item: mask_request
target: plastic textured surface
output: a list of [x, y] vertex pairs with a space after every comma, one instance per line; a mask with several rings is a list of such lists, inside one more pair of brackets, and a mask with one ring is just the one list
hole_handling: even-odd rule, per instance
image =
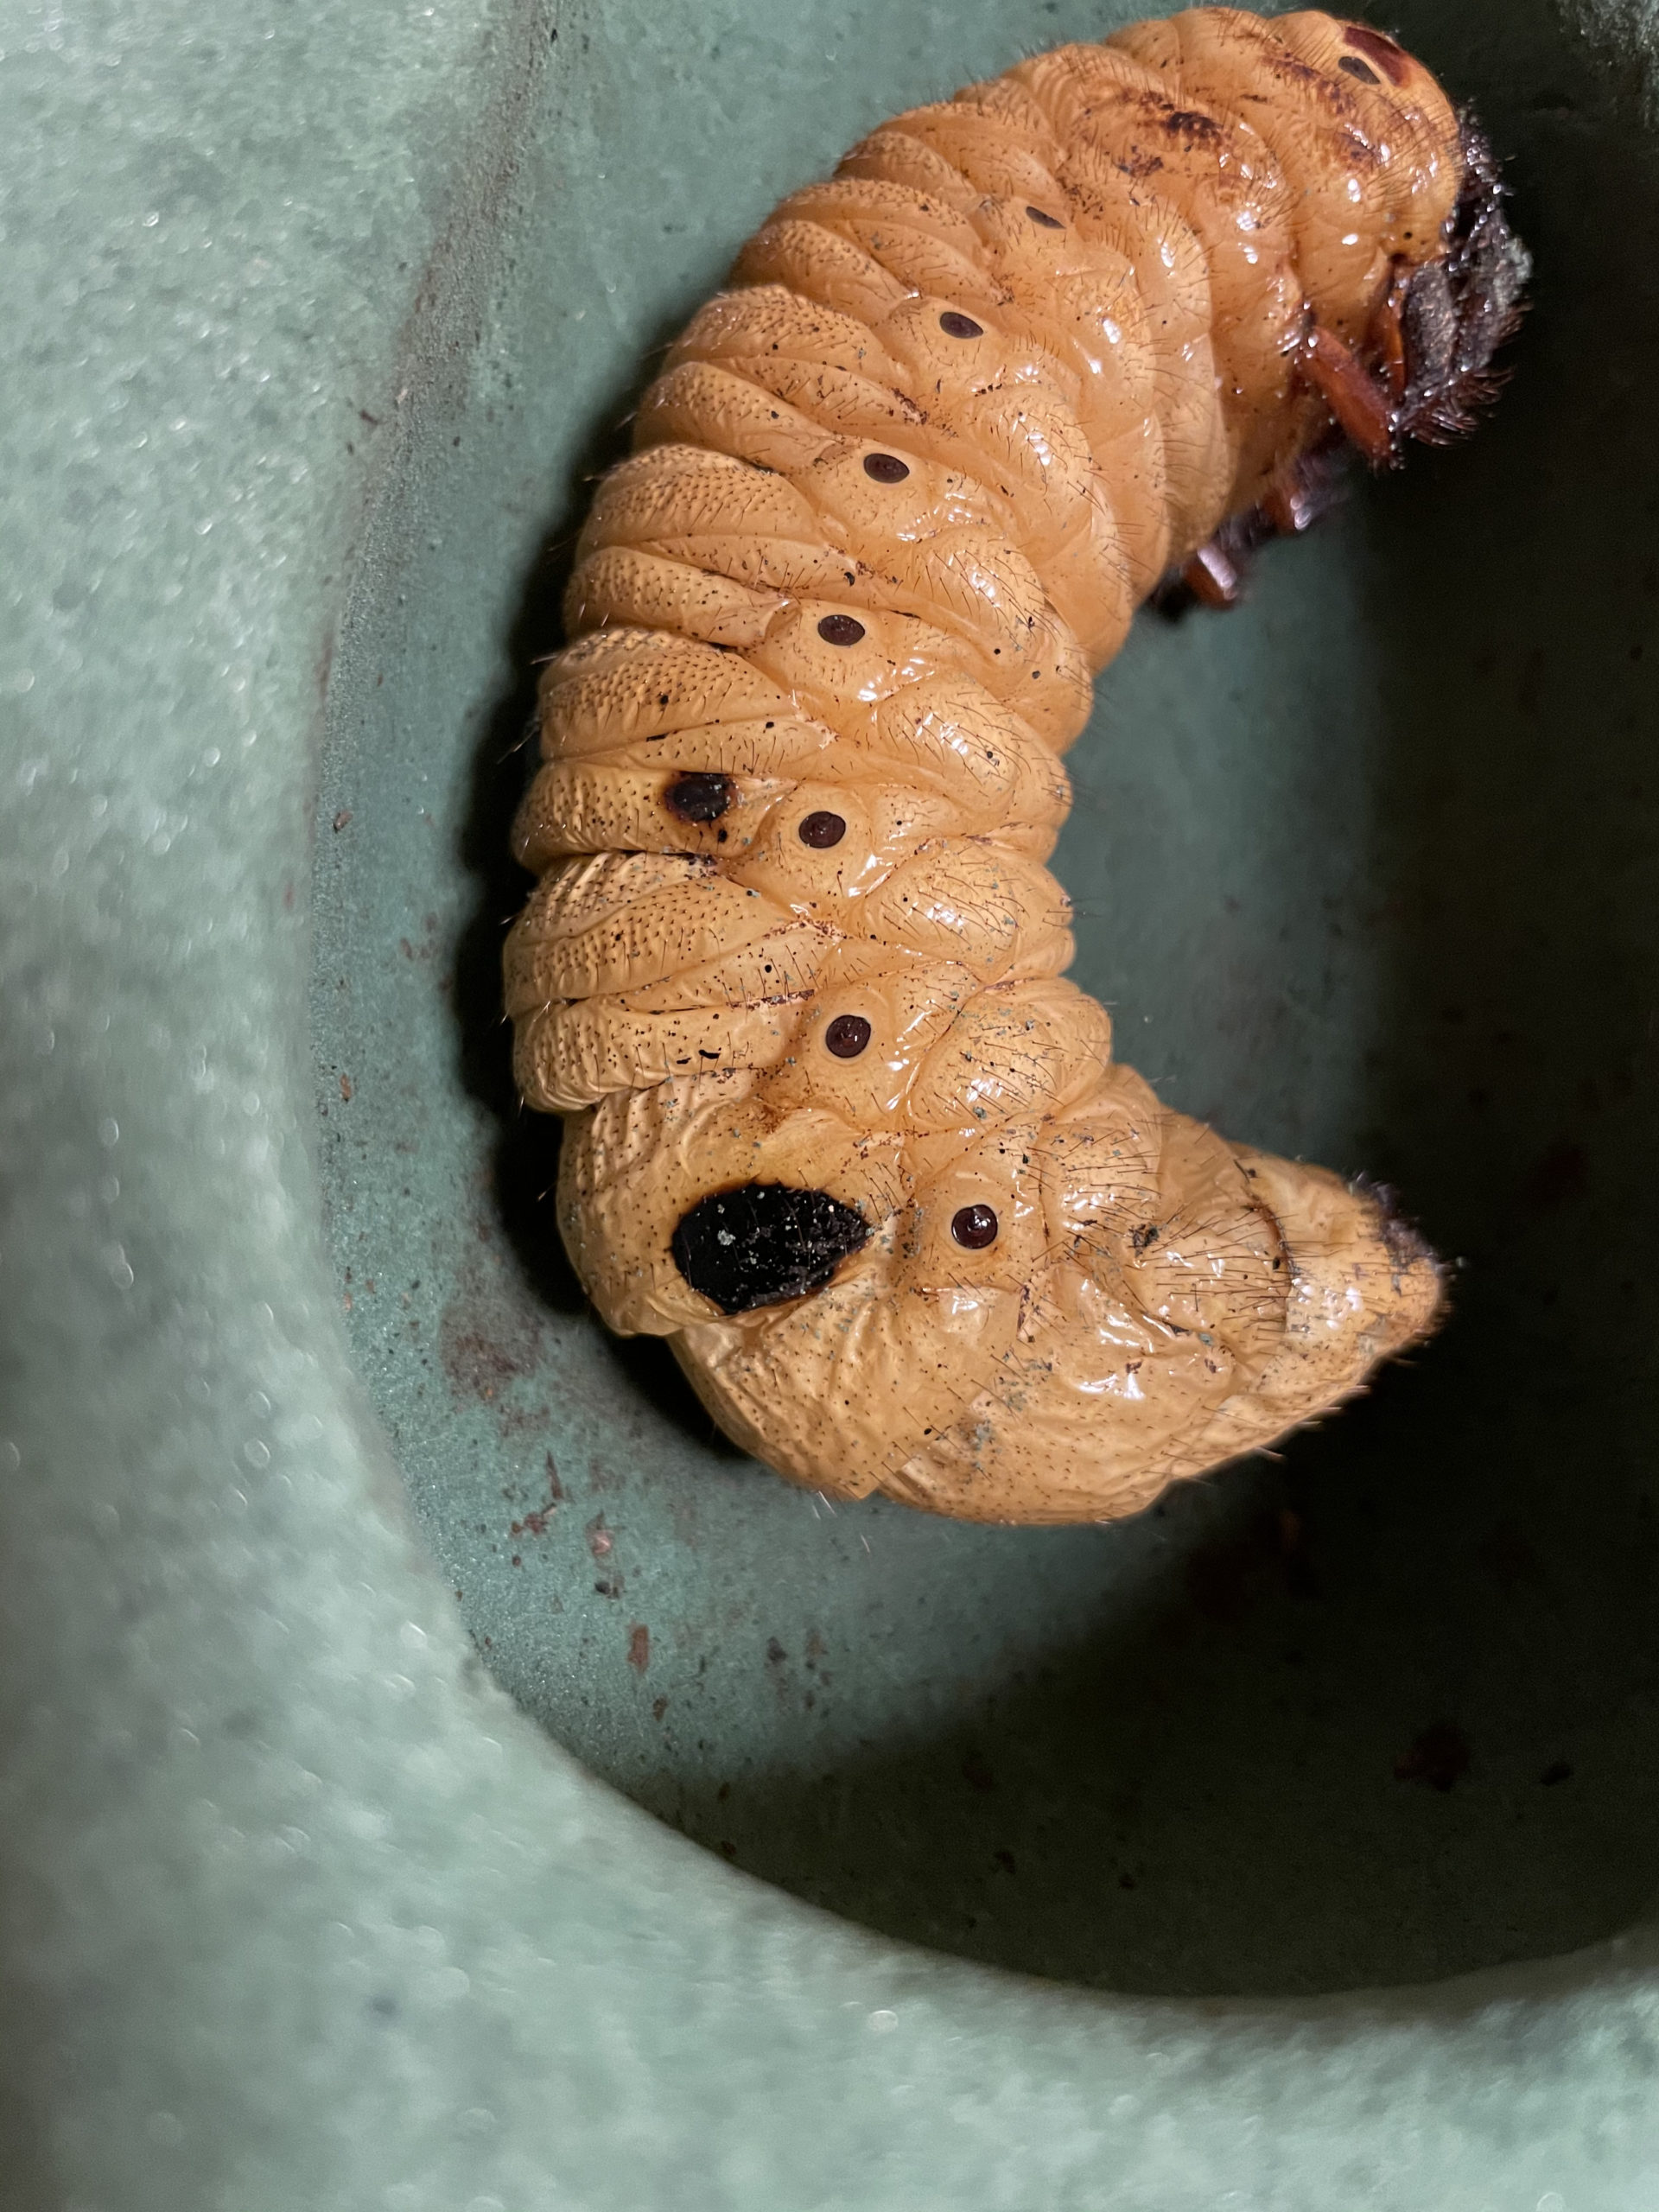
[[[507, 719], [557, 582], [536, 560], [591, 438], [763, 208], [884, 112], [1094, 23], [1082, 7], [392, 6], [218, 12], [156, 1], [0, 16], [6, 318], [3, 1121], [4, 1920], [1, 2197], [31, 2212], [439, 2212], [1128, 2208], [1129, 2212], [1649, 2212], [1659, 2156], [1653, 1667], [1651, 719], [1654, 282], [1625, 248], [1656, 217], [1644, 16], [1421, 5], [1392, 23], [1484, 111], [1513, 168], [1540, 291], [1515, 390], [1478, 446], [1379, 493], [1269, 572], [1238, 622], [1142, 634], [1102, 709], [1148, 741], [1102, 748], [1059, 871], [1096, 919], [1079, 974], [1165, 1049], [1139, 1054], [1169, 1096], [1262, 1141], [1406, 1172], [1428, 1227], [1471, 1259], [1456, 1333], [1359, 1415], [1170, 1522], [1061, 1537], [904, 1531], [880, 1508], [827, 1521], [694, 1432], [658, 1370], [634, 1366], [523, 1268], [545, 1154], [499, 1122], [499, 1045], [445, 1009], [473, 995], [517, 889], [497, 874]], [[1074, 1792], [1002, 1831], [995, 1728]], [[801, 1891], [889, 1931], [872, 1936], [677, 1837], [596, 1773]], [[1027, 1848], [1053, 1856], [1055, 1906], [983, 1902]], [[800, 1677], [813, 1635], [841, 1655], [819, 1740]], [[1505, 1958], [1510, 1966], [1377, 1996], [1315, 1993]], [[1114, 1822], [1134, 1890], [1080, 1844]]]

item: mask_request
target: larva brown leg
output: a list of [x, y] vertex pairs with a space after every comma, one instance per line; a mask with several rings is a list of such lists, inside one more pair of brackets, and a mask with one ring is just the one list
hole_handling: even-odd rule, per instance
[[1166, 589], [1159, 602], [1165, 611], [1175, 611], [1175, 591], [1185, 592], [1189, 601], [1219, 611], [1236, 607], [1243, 594], [1245, 556], [1242, 548], [1235, 554], [1225, 543], [1226, 532], [1219, 532], [1191, 555], [1173, 579], [1173, 589]]
[[1341, 445], [1332, 437], [1281, 464], [1256, 506], [1230, 518], [1185, 563], [1162, 581], [1149, 602], [1165, 615], [1178, 616], [1196, 605], [1223, 612], [1239, 604], [1254, 556], [1274, 537], [1300, 536], [1338, 503], [1342, 455]]
[[[1415, 265], [1396, 254], [1366, 333], [1365, 359], [1332, 330], [1316, 323], [1309, 331], [1298, 361], [1304, 381], [1326, 404], [1339, 432], [1375, 468], [1399, 460], [1407, 440], [1443, 445], [1472, 431], [1478, 410], [1495, 396], [1502, 379], [1491, 367], [1493, 355], [1519, 325], [1529, 258], [1507, 224], [1498, 169], [1483, 134], [1466, 111], [1459, 122], [1466, 181], [1446, 226], [1446, 250], [1441, 259]], [[1151, 603], [1166, 613], [1179, 613], [1195, 604], [1223, 611], [1239, 603], [1252, 555], [1272, 536], [1300, 534], [1335, 504], [1335, 472], [1329, 444], [1323, 442], [1281, 466], [1256, 508], [1232, 518], [1160, 582]]]
[[1305, 380], [1319, 394], [1344, 434], [1373, 467], [1383, 466], [1395, 455], [1393, 413], [1386, 393], [1356, 354], [1336, 334], [1316, 324], [1308, 333], [1299, 363]]
[[[1378, 360], [1379, 378], [1337, 334], [1316, 323], [1308, 332], [1298, 359], [1301, 377], [1328, 408], [1338, 431], [1375, 468], [1398, 459], [1402, 432], [1399, 411], [1407, 394], [1408, 376], [1406, 321], [1412, 288], [1411, 269], [1398, 257], [1367, 335]], [[1154, 602], [1167, 613], [1194, 604], [1222, 611], [1239, 604], [1251, 556], [1270, 537], [1299, 535], [1313, 525], [1335, 502], [1328, 451], [1323, 443], [1281, 464], [1256, 507], [1230, 519], [1161, 583]]]
[[1411, 286], [1412, 270], [1403, 256], [1396, 256], [1392, 264], [1388, 287], [1379, 302], [1367, 335], [1377, 355], [1382, 375], [1392, 404], [1397, 408], [1406, 395], [1408, 374], [1403, 320]]
[[1305, 533], [1339, 503], [1342, 465], [1341, 449], [1333, 443], [1323, 443], [1298, 455], [1278, 472], [1259, 508], [1274, 535], [1293, 536]]

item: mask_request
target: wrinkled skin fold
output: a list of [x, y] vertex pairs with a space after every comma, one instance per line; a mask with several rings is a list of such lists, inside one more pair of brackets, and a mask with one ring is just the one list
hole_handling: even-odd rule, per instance
[[930, 1510], [997, 1522], [1105, 1520], [1330, 1409], [1435, 1321], [1440, 1270], [1377, 1192], [1251, 1151], [1167, 1109], [1112, 1053], [1109, 1017], [1063, 976], [1073, 952], [1066, 897], [1045, 866], [1069, 803], [1061, 754], [1088, 719], [1092, 680], [1160, 577], [1210, 574], [1242, 518], [1297, 513], [1298, 470], [1342, 429], [1378, 459], [1405, 436], [1459, 428], [1514, 318], [1526, 262], [1503, 224], [1491, 159], [1426, 71], [1381, 34], [1327, 17], [1202, 10], [1050, 54], [885, 125], [774, 213], [677, 345], [638, 414], [634, 454], [599, 486], [565, 608], [571, 643], [544, 673], [541, 765], [514, 831], [518, 855], [540, 877], [505, 953], [518, 1084], [530, 1106], [566, 1115], [558, 1218], [576, 1270], [612, 1328], [665, 1335], [719, 1424], [781, 1473], [839, 1497], [886, 1493]]

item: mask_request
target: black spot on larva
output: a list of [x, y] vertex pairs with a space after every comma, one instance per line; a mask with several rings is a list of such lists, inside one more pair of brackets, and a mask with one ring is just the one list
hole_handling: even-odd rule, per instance
[[976, 1250], [985, 1249], [996, 1240], [999, 1226], [997, 1216], [993, 1209], [982, 1204], [974, 1204], [959, 1209], [951, 1219], [950, 1230], [953, 1239], [963, 1248]]
[[885, 453], [872, 453], [865, 456], [863, 463], [864, 472], [874, 480], [888, 486], [906, 480], [911, 472], [907, 464], [896, 455]]
[[817, 626], [818, 634], [826, 642], [837, 646], [851, 646], [860, 642], [866, 634], [865, 626], [854, 617], [843, 614], [831, 614], [822, 618]]
[[728, 777], [717, 772], [689, 772], [677, 777], [666, 789], [663, 798], [667, 810], [682, 822], [702, 824], [715, 822], [728, 810], [735, 797], [734, 785]]
[[1397, 86], [1405, 83], [1409, 71], [1409, 60], [1403, 49], [1385, 35], [1366, 26], [1349, 24], [1344, 31], [1344, 43], [1370, 57]]
[[842, 1260], [862, 1247], [869, 1230], [855, 1211], [820, 1191], [773, 1184], [753, 1183], [702, 1198], [683, 1216], [671, 1240], [674, 1259], [684, 1280], [729, 1315], [811, 1294], [824, 1287]]
[[1027, 206], [1026, 213], [1029, 219], [1041, 226], [1058, 229], [1065, 227], [1061, 219], [1033, 206]]
[[1221, 126], [1214, 117], [1204, 111], [1173, 109], [1163, 118], [1165, 129], [1172, 135], [1179, 137], [1194, 146], [1205, 147], [1220, 144], [1224, 135]]
[[1359, 81], [1374, 86], [1380, 85], [1382, 79], [1369, 64], [1356, 56], [1345, 55], [1339, 58], [1337, 65], [1338, 71]]
[[872, 1033], [870, 1022], [861, 1015], [842, 1014], [833, 1019], [827, 1025], [824, 1034], [825, 1046], [830, 1053], [840, 1058], [851, 1058], [862, 1053], [869, 1043]]
[[815, 849], [827, 849], [837, 844], [845, 835], [846, 824], [843, 817], [830, 810], [822, 810], [811, 812], [798, 824], [798, 836], [802, 842]]
[[975, 339], [983, 334], [982, 326], [969, 316], [957, 311], [947, 310], [939, 315], [939, 327], [945, 334], [955, 339], [964, 340]]

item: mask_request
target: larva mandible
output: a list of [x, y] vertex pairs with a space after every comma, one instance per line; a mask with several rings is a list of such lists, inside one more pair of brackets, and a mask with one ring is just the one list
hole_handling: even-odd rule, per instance
[[664, 1333], [719, 1424], [774, 1469], [838, 1497], [881, 1491], [932, 1511], [999, 1522], [1108, 1519], [1333, 1407], [1436, 1319], [1436, 1261], [1372, 1190], [1223, 1141], [1111, 1060], [1108, 1015], [1062, 976], [1073, 950], [1065, 894], [1044, 867], [1069, 801], [1060, 753], [1088, 718], [1092, 680], [1160, 577], [1224, 602], [1251, 543], [1307, 519], [1313, 460], [1339, 431], [1375, 461], [1466, 427], [1528, 274], [1484, 142], [1421, 66], [1382, 33], [1309, 12], [1274, 17], [1205, 8], [1049, 54], [885, 125], [776, 212], [678, 342], [638, 412], [634, 453], [599, 486], [565, 608], [572, 642], [546, 670], [540, 696], [543, 760], [515, 826], [516, 852], [542, 879], [511, 934], [505, 963], [518, 1086], [530, 1106], [565, 1114], [560, 1227], [582, 1280], [613, 1330]]

